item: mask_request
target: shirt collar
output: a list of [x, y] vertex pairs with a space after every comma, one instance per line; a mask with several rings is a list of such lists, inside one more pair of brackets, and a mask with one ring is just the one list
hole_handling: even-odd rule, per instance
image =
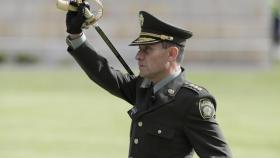
[[161, 81], [154, 85], [153, 90], [154, 94], [167, 84], [178, 76], [179, 76], [179, 74], [183, 71], [180, 69], [177, 71], [176, 71], [165, 78], [161, 80]]

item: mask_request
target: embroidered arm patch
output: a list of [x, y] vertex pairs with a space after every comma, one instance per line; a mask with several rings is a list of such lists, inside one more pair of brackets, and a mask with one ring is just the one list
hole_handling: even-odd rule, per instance
[[202, 117], [202, 118], [206, 120], [214, 117], [215, 115], [215, 108], [212, 102], [208, 99], [204, 98], [205, 99], [200, 99], [199, 104], [199, 108], [200, 114]]

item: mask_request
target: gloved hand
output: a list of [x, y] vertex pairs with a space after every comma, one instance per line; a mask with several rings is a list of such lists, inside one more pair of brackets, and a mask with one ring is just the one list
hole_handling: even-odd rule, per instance
[[66, 17], [66, 22], [67, 32], [71, 34], [80, 34], [82, 31], [82, 26], [86, 19], [86, 17], [84, 15], [84, 9], [86, 6], [89, 10], [90, 8], [90, 7], [88, 3], [84, 2], [82, 3], [78, 6], [77, 2], [75, 0], [71, 0], [69, 4], [78, 8], [77, 11], [68, 11]]

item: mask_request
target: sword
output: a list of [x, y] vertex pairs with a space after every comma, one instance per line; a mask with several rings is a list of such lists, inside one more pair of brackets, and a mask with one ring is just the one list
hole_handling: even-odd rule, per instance
[[[101, 1], [99, 0], [93, 0], [94, 2], [97, 6], [98, 7], [97, 12], [98, 13], [94, 14], [87, 8], [85, 8], [84, 13], [86, 20], [82, 27], [83, 28], [87, 29], [91, 26], [93, 26], [98, 33], [107, 45], [127, 71], [130, 75], [134, 75], [133, 71], [131, 69], [124, 60], [121, 56], [120, 54], [109, 39], [103, 31], [98, 25], [97, 22], [103, 15], [103, 5]], [[77, 11], [77, 7], [70, 5], [70, 2], [65, 0], [57, 0], [56, 5], [58, 9], [66, 11]], [[76, 0], [76, 1], [78, 5], [84, 2], [84, 0]]]

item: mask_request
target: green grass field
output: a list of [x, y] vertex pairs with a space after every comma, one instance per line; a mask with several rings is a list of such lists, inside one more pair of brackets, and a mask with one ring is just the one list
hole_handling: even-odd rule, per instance
[[[112, 96], [91, 82], [81, 70], [38, 70], [34, 71], [6, 70], [0, 70], [0, 158], [76, 158], [80, 157], [87, 158], [127, 158], [129, 134], [130, 119], [126, 112], [130, 107], [127, 103]], [[216, 98], [218, 102], [217, 118], [230, 145], [235, 158], [280, 158], [280, 107], [278, 102], [280, 98], [280, 67], [279, 65], [271, 70], [259, 71], [227, 72], [201, 72], [187, 74], [190, 80], [207, 88]]]

